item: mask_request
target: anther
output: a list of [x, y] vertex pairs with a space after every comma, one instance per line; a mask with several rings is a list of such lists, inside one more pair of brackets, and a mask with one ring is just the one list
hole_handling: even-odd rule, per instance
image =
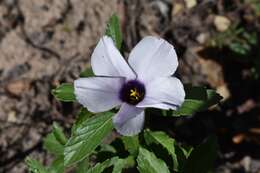
[[144, 85], [140, 82], [136, 80], [132, 80], [130, 81], [129, 81], [122, 86], [120, 93], [120, 98], [121, 100], [130, 104], [135, 105], [141, 101], [142, 101], [145, 95], [145, 89]]

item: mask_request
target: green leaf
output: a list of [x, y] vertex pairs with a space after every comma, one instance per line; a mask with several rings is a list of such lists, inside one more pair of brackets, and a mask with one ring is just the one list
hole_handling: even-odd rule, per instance
[[175, 116], [186, 115], [191, 115], [197, 112], [202, 110], [202, 107], [204, 107], [204, 103], [206, 102], [199, 100], [185, 99], [184, 103], [182, 105], [177, 111], [173, 111], [173, 113]]
[[55, 160], [54, 160], [49, 169], [49, 172], [52, 173], [64, 173], [64, 158], [65, 157], [61, 156], [59, 157]]
[[258, 44], [257, 43], [257, 36], [256, 32], [251, 33], [245, 32], [243, 33], [243, 37], [247, 40], [249, 44], [254, 45]]
[[222, 100], [223, 97], [214, 90], [210, 89], [208, 89], [207, 92], [207, 101], [204, 105], [204, 110], [218, 103]]
[[196, 99], [185, 99], [184, 103], [182, 105], [177, 111], [173, 111], [173, 115], [175, 116], [186, 115], [191, 115], [197, 112], [206, 110], [210, 107], [218, 103], [219, 103], [222, 98], [222, 96], [221, 96], [213, 90], [209, 89], [206, 90], [207, 94], [207, 98], [206, 100]]
[[204, 143], [203, 143], [197, 147], [193, 150], [192, 151], [185, 165], [184, 172], [185, 173], [207, 173], [213, 168], [213, 164], [216, 158], [217, 154], [217, 142], [216, 137], [211, 137]]
[[64, 145], [66, 144], [67, 140], [67, 139], [63, 132], [61, 127], [56, 123], [53, 123], [53, 129], [51, 133], [47, 135], [47, 136], [43, 141], [43, 145], [45, 149], [56, 156], [63, 156], [64, 150]]
[[139, 172], [142, 173], [170, 173], [170, 172], [167, 166], [163, 160], [157, 158], [153, 153], [141, 147], [139, 149], [139, 153], [137, 158], [138, 168]]
[[85, 70], [80, 73], [80, 77], [93, 77], [94, 75], [94, 74], [91, 67], [86, 67]]
[[188, 155], [185, 149], [176, 143], [175, 146], [175, 152], [177, 157], [178, 163], [178, 172], [184, 173], [183, 172], [184, 166], [187, 160], [187, 157]]
[[189, 157], [194, 148], [190, 146], [189, 147], [185, 147], [184, 149], [184, 147], [180, 147], [180, 148], [187, 159]]
[[242, 55], [246, 55], [248, 52], [249, 51], [247, 46], [249, 45], [244, 46], [243, 44], [236, 42], [232, 42], [234, 43], [231, 43], [227, 46], [234, 52]]
[[61, 144], [60, 143], [56, 138], [53, 133], [51, 133], [47, 135], [48, 136], [44, 138], [43, 143], [44, 148], [48, 151], [56, 156], [60, 156], [63, 155], [64, 150], [64, 146]]
[[100, 150], [97, 152], [107, 152], [116, 153], [116, 150], [114, 146], [107, 144], [100, 144]]
[[121, 173], [124, 168], [128, 168], [136, 166], [135, 165], [135, 160], [133, 156], [129, 156], [126, 158], [122, 159], [118, 159], [116, 163], [114, 163], [114, 167], [112, 173]]
[[79, 162], [76, 168], [76, 173], [86, 173], [90, 165], [89, 162], [89, 158], [85, 158], [85, 159]]
[[189, 99], [202, 100], [207, 100], [207, 92], [205, 87], [197, 86], [193, 86], [190, 84], [185, 84], [184, 87], [186, 96], [185, 99]]
[[118, 157], [113, 157], [115, 158], [108, 159], [105, 161], [101, 163], [97, 163], [94, 167], [90, 168], [86, 173], [101, 173], [107, 168], [113, 165], [118, 161]]
[[29, 172], [34, 173], [48, 173], [47, 169], [39, 162], [36, 160], [29, 157], [28, 156], [25, 160], [27, 166], [29, 170]]
[[94, 151], [97, 146], [102, 142], [103, 138], [109, 134], [112, 130], [113, 128], [112, 119], [113, 113], [109, 112], [105, 112], [107, 113], [101, 113], [94, 116], [84, 121], [76, 128], [74, 133], [65, 146], [64, 155], [65, 156], [64, 163], [67, 166], [71, 165], [82, 160], [88, 156], [93, 151]]
[[65, 145], [67, 141], [67, 139], [64, 133], [63, 132], [62, 128], [56, 123], [54, 121], [53, 126], [53, 133], [55, 137], [60, 144]]
[[172, 158], [173, 162], [173, 169], [174, 171], [178, 171], [178, 166], [179, 166], [176, 154], [175, 153], [175, 140], [167, 135], [165, 132], [157, 131], [159, 132], [153, 132], [149, 130], [146, 130], [144, 134], [145, 140], [148, 145], [151, 143], [156, 143], [161, 145], [168, 151]]
[[73, 84], [65, 83], [62, 84], [55, 89], [52, 90], [52, 94], [56, 97], [55, 98], [61, 101], [68, 102], [72, 102], [76, 100], [76, 98], [74, 94], [74, 88]]
[[114, 163], [114, 167], [112, 173], [121, 173], [125, 166], [126, 162], [126, 160], [122, 159], [118, 159], [116, 163]]
[[117, 15], [113, 14], [110, 18], [107, 25], [106, 32], [105, 34], [108, 36], [110, 36], [113, 40], [115, 44], [119, 51], [121, 49], [122, 41], [122, 34], [120, 28], [120, 23], [119, 19]]
[[87, 119], [93, 115], [93, 114], [89, 112], [86, 108], [82, 107], [81, 108], [77, 116], [76, 122], [73, 124], [72, 130], [72, 134], [74, 134], [76, 129], [80, 126], [82, 122], [86, 121]]
[[129, 153], [133, 156], [137, 156], [139, 147], [139, 142], [138, 135], [134, 136], [130, 136], [132, 137], [127, 136], [123, 136], [121, 137], [124, 144], [126, 150], [130, 152]]

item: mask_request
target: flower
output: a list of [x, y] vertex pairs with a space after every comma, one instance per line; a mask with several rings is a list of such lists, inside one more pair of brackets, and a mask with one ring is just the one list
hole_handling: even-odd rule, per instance
[[150, 36], [143, 38], [134, 48], [130, 53], [128, 63], [124, 59], [114, 44], [112, 38], [105, 36], [100, 39], [91, 57], [91, 64], [95, 77], [82, 78], [75, 80], [74, 85], [76, 97], [79, 103], [80, 103], [90, 111], [96, 113], [106, 111], [121, 105], [120, 109], [113, 118], [113, 123], [117, 131], [121, 134], [127, 136], [131, 136], [137, 134], [142, 130], [144, 123], [144, 108], [151, 107], [169, 110], [170, 109], [176, 110], [184, 101], [185, 95], [183, 85], [178, 78], [172, 76], [176, 70], [178, 63], [177, 56], [173, 46], [163, 39]]

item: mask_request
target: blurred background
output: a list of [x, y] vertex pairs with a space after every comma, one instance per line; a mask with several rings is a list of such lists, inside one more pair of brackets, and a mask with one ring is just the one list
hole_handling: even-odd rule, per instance
[[46, 164], [50, 162], [51, 156], [45, 152], [42, 146], [42, 139], [51, 129], [51, 125], [55, 121], [64, 127], [68, 133], [80, 106], [76, 103], [61, 103], [52, 96], [50, 90], [63, 82], [73, 82], [87, 65], [94, 47], [104, 32], [108, 18], [115, 12], [120, 18], [124, 39], [123, 47], [126, 57], [135, 44], [143, 37], [147, 35], [156, 35], [164, 38], [175, 46], [179, 59], [180, 64], [176, 75], [185, 83], [191, 83], [195, 85], [203, 85], [217, 90], [224, 98], [220, 105], [205, 112], [198, 113], [194, 116], [178, 118], [163, 117], [155, 115], [147, 118], [146, 126], [154, 130], [164, 130], [178, 141], [188, 145], [196, 145], [200, 143], [211, 134], [216, 134], [219, 142], [218, 158], [215, 164], [215, 173], [260, 173], [260, 49], [259, 45], [260, 21], [260, 0], [121, 0], [0, 0], [0, 172], [17, 173], [27, 172], [24, 162], [25, 157], [29, 155]]

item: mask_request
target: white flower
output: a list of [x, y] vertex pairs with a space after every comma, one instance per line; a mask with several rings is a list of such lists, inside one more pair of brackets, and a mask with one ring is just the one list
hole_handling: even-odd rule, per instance
[[177, 56], [173, 46], [166, 41], [162, 39], [150, 36], [144, 38], [137, 44], [131, 52], [127, 63], [115, 46], [111, 38], [106, 36], [101, 38], [94, 51], [91, 58], [91, 66], [96, 77], [82, 78], [75, 80], [74, 84], [76, 97], [79, 102], [90, 111], [95, 113], [109, 110], [114, 107], [121, 105], [119, 112], [113, 117], [113, 122], [116, 129], [120, 134], [128, 136], [134, 135], [138, 133], [142, 130], [144, 123], [144, 108], [149, 107], [164, 109], [171, 109], [176, 110], [184, 101], [185, 94], [183, 86], [179, 79], [172, 76], [176, 70], [178, 63]]

